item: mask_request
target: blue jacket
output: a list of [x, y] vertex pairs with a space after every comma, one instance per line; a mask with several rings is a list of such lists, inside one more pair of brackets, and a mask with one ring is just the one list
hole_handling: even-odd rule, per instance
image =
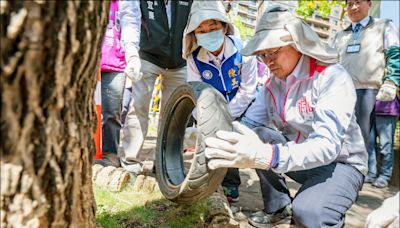
[[242, 63], [242, 57], [240, 53], [243, 47], [242, 42], [234, 36], [228, 36], [233, 42], [237, 50], [235, 54], [231, 56], [226, 59], [222, 58], [221, 67], [217, 68], [212, 61], [205, 63], [198, 60], [197, 57], [201, 47], [197, 48], [193, 53], [193, 58], [196, 65], [200, 73], [202, 80], [207, 83], [211, 85], [223, 94], [228, 102], [235, 96], [240, 85], [241, 79], [240, 79]]

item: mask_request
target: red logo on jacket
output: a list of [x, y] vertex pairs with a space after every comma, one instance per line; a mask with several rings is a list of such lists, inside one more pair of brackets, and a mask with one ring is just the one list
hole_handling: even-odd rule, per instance
[[306, 100], [308, 99], [304, 96], [298, 100], [297, 104], [299, 113], [303, 114], [304, 113], [310, 113], [314, 112], [314, 108], [312, 107], [311, 106], [311, 102]]

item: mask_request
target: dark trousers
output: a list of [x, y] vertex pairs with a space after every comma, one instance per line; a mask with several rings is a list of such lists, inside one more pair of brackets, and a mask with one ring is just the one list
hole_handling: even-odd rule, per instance
[[102, 115], [102, 151], [117, 154], [120, 137], [121, 121], [121, 112], [123, 95], [125, 80], [125, 76], [123, 72], [101, 72], [101, 93]]
[[[370, 135], [370, 141], [368, 149], [369, 156], [368, 161], [368, 175], [372, 177], [376, 177], [378, 173], [377, 168], [377, 151], [379, 151], [381, 162], [379, 177], [389, 182], [391, 178], [393, 169], [394, 155], [394, 137], [396, 126], [397, 118], [396, 116], [382, 115], [375, 115], [376, 122], [372, 125], [372, 129]], [[380, 137], [379, 138], [379, 145], [376, 141], [376, 136]], [[375, 149], [378, 145], [379, 150]]]
[[[302, 185], [293, 199], [290, 195], [285, 181], [285, 177], [281, 174], [275, 173], [271, 170], [256, 170], [260, 180], [265, 212], [272, 213], [277, 211], [292, 202], [293, 216], [295, 222], [298, 227], [342, 227], [344, 223], [345, 214], [355, 201], [359, 192], [362, 187], [364, 176], [356, 169], [350, 165], [335, 162], [330, 164], [307, 170], [289, 172], [285, 174]], [[286, 142], [285, 138], [278, 132], [268, 128], [262, 127], [254, 128], [255, 131], [264, 142], [275, 143], [279, 140], [281, 144]]]
[[355, 113], [357, 122], [360, 126], [366, 148], [368, 147], [369, 143], [369, 137], [372, 124], [375, 121], [374, 108], [376, 100], [376, 96], [378, 92], [378, 90], [374, 89], [358, 89], [356, 90], [357, 98], [355, 109]]
[[227, 187], [239, 187], [241, 183], [240, 177], [239, 170], [238, 168], [228, 168], [228, 170], [224, 179], [222, 183], [222, 186]]

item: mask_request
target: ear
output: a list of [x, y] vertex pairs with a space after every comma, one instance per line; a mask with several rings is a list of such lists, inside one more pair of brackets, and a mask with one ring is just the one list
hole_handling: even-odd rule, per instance
[[372, 1], [367, 1], [369, 8], [372, 8]]
[[224, 29], [223, 27], [224, 35], [227, 35], [227, 32], [229, 28], [229, 25], [227, 24], [226, 23]]

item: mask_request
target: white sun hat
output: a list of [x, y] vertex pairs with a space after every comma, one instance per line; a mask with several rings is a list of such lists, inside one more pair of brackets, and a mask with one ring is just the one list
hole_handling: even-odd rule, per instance
[[311, 28], [308, 24], [288, 11], [287, 9], [280, 6], [273, 6], [268, 8], [262, 16], [257, 25], [255, 34], [241, 52], [243, 56], [256, 55], [257, 51], [291, 45], [303, 54], [309, 56], [326, 63], [334, 63], [338, 62], [338, 52], [334, 49], [323, 43], [315, 32]]

